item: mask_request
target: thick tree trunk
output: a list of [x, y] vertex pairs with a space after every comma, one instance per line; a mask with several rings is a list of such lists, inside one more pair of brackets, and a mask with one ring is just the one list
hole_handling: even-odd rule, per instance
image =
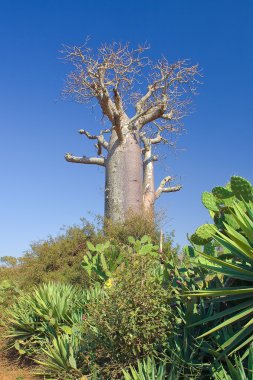
[[127, 126], [122, 129], [124, 137], [124, 141], [120, 142], [118, 138], [115, 130], [113, 130], [110, 141], [106, 163], [105, 201], [105, 217], [115, 222], [124, 220], [129, 212], [141, 213], [143, 208], [143, 194], [142, 187], [143, 177], [142, 156], [140, 144], [138, 137], [134, 132], [128, 130]]

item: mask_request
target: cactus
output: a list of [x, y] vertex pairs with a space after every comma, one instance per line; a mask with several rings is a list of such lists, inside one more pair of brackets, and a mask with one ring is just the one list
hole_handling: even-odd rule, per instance
[[215, 243], [213, 239], [216, 230], [226, 233], [225, 223], [242, 234], [240, 227], [234, 215], [234, 210], [235, 204], [240, 205], [243, 211], [248, 212], [248, 203], [253, 201], [253, 188], [250, 182], [243, 178], [238, 176], [232, 176], [230, 181], [225, 187], [218, 186], [213, 188], [211, 193], [205, 191], [202, 195], [202, 203], [209, 211], [209, 213], [215, 224], [205, 224], [201, 226], [191, 235], [190, 240], [194, 245], [195, 255], [196, 257], [198, 252], [202, 251], [214, 257], [215, 253], [219, 254], [219, 251], [215, 252]]
[[217, 229], [223, 229], [223, 223], [225, 220], [225, 219], [224, 215], [220, 213], [216, 213], [213, 219], [214, 221], [214, 223]]
[[204, 250], [203, 250], [206, 254], [214, 256], [215, 254], [215, 246], [211, 243], [209, 243], [204, 246]]
[[233, 192], [237, 199], [246, 201], [247, 202], [252, 201], [253, 199], [253, 195], [252, 186], [250, 182], [243, 178], [238, 176], [232, 176], [231, 179], [231, 188]]
[[199, 245], [204, 245], [208, 243], [213, 239], [213, 235], [215, 231], [215, 229], [214, 225], [210, 224], [205, 224], [199, 227], [198, 227], [194, 234], [191, 237], [191, 241], [196, 244]]
[[225, 206], [232, 207], [233, 207], [234, 203], [237, 199], [234, 195], [232, 197], [228, 198], [222, 200]]
[[184, 249], [185, 254], [189, 257], [193, 257], [195, 256], [195, 252], [192, 246], [185, 246]]
[[220, 186], [218, 187], [214, 187], [212, 190], [212, 194], [217, 198], [221, 199], [225, 199], [233, 197], [233, 192], [230, 191], [224, 187], [220, 187]]
[[204, 240], [195, 233], [191, 235], [190, 239], [191, 243], [196, 244], [194, 245], [199, 245], [201, 246], [207, 243], [206, 240]]
[[217, 212], [219, 209], [217, 204], [217, 200], [215, 196], [211, 193], [207, 192], [204, 192], [202, 195], [202, 202], [205, 207], [209, 210]]
[[236, 230], [240, 229], [240, 226], [239, 225], [232, 215], [226, 215], [225, 218], [225, 222], [231, 227]]

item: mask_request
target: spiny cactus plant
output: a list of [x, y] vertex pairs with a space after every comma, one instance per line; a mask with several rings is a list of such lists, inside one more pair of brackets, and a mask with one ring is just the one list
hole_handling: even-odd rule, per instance
[[236, 230], [240, 230], [240, 226], [235, 219], [232, 212], [235, 204], [239, 204], [246, 211], [245, 204], [253, 201], [253, 187], [249, 181], [239, 176], [232, 176], [229, 183], [225, 187], [220, 186], [214, 187], [211, 192], [204, 192], [202, 195], [202, 203], [209, 211], [210, 215], [214, 222], [214, 224], [205, 224], [197, 228], [197, 230], [190, 236], [190, 240], [194, 245], [201, 246], [209, 244], [209, 248], [217, 230], [224, 231], [225, 225], [228, 225]]

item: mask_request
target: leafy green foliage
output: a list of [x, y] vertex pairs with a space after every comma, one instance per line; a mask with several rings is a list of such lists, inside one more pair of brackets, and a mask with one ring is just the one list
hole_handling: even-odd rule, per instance
[[210, 304], [206, 305], [202, 300], [198, 305], [195, 300], [190, 299], [183, 302], [177, 301], [175, 307], [176, 322], [174, 326], [174, 333], [168, 340], [167, 360], [170, 364], [170, 370], [177, 374], [178, 379], [197, 379], [204, 378], [209, 374], [210, 360], [211, 360], [205, 352], [211, 347], [203, 340], [197, 340], [197, 336], [202, 332], [205, 331], [205, 326], [202, 325], [194, 326], [194, 323], [213, 313], [214, 309], [214, 305]]
[[68, 228], [63, 234], [54, 238], [50, 236], [47, 240], [31, 244], [31, 248], [20, 260], [19, 271], [21, 279], [21, 286], [24, 288], [30, 288], [31, 284], [38, 284], [50, 281], [86, 285], [88, 280], [85, 272], [81, 268], [82, 259], [86, 251], [86, 247], [87, 241], [95, 242], [98, 243], [104, 240], [104, 238], [101, 233], [96, 233], [94, 226], [87, 222], [83, 222], [82, 227], [76, 226]]
[[8, 307], [11, 301], [16, 299], [17, 296], [21, 294], [21, 291], [17, 285], [13, 282], [9, 280], [4, 280], [0, 282], [0, 309], [3, 308]]
[[244, 210], [245, 208], [244, 202], [248, 203], [253, 201], [253, 188], [249, 181], [239, 176], [232, 176], [229, 184], [225, 187], [218, 186], [213, 188], [211, 193], [205, 191], [202, 195], [202, 203], [209, 211], [210, 215], [213, 219], [214, 225], [207, 224], [200, 226], [190, 238], [191, 242], [197, 246], [201, 246], [210, 243], [215, 237], [216, 232], [219, 230], [226, 232], [226, 224], [237, 230], [241, 230], [239, 225], [234, 217], [233, 210], [235, 205], [240, 205]]
[[225, 357], [226, 369], [222, 363], [221, 362], [213, 366], [213, 379], [216, 380], [253, 380], [253, 349], [252, 345], [251, 345], [247, 362], [241, 358], [239, 357], [235, 357], [235, 363], [232, 363], [227, 356]]
[[87, 242], [87, 246], [89, 250], [85, 254], [82, 263], [82, 267], [87, 273], [92, 283], [99, 281], [104, 282], [109, 279], [117, 268], [123, 261], [123, 256], [118, 248], [114, 246], [108, 241], [103, 244], [101, 243], [94, 246], [91, 242]]
[[150, 256], [156, 257], [158, 256], [158, 252], [159, 246], [155, 244], [153, 244], [151, 237], [147, 235], [145, 235], [140, 238], [142, 239], [136, 239], [132, 236], [128, 237], [128, 242], [132, 248], [132, 250], [129, 246], [129, 251], [133, 253], [136, 252], [140, 255], [144, 255], [148, 254]]
[[[231, 208], [231, 216], [239, 228], [233, 228], [229, 223], [223, 222], [223, 229], [216, 232], [214, 239], [226, 254], [217, 256], [199, 251], [195, 253], [200, 257], [204, 258], [205, 262], [199, 260], [199, 264], [209, 272], [219, 273], [224, 276], [225, 282], [225, 286], [220, 288], [212, 288], [190, 292], [190, 294], [196, 296], [215, 297], [223, 306], [226, 301], [226, 308], [218, 313], [204, 319], [199, 323], [207, 323], [215, 320], [219, 322], [215, 326], [199, 336], [203, 338], [211, 334], [214, 336], [219, 330], [228, 327], [234, 326], [235, 331], [231, 331], [231, 333], [220, 346], [218, 351], [223, 354], [232, 353], [248, 347], [253, 340], [253, 321], [252, 317], [253, 309], [252, 293], [253, 289], [253, 253], [252, 249], [253, 243], [253, 204], [251, 201], [245, 202], [238, 192], [236, 195], [237, 199], [240, 199], [240, 203], [235, 202]], [[231, 184], [231, 189], [234, 190], [235, 184], [239, 188], [243, 187], [242, 195], [249, 194], [250, 190], [248, 181], [243, 181], [239, 178], [232, 177]], [[233, 286], [229, 286], [232, 282], [233, 278]]]
[[[105, 235], [118, 244], [128, 244], [128, 239], [130, 235], [136, 239], [141, 239], [145, 235], [150, 236], [153, 242], [159, 242], [159, 231], [158, 224], [159, 226], [159, 221], [154, 222], [153, 214], [152, 216], [147, 215], [143, 216], [135, 213], [136, 212], [129, 212], [125, 220], [126, 221], [114, 223], [109, 220], [104, 220]], [[159, 215], [157, 215], [155, 219], [159, 219]]]
[[83, 302], [84, 297], [82, 296], [83, 292], [71, 285], [57, 284], [50, 283], [41, 285], [35, 288], [31, 294], [21, 296], [17, 302], [11, 307], [7, 315], [6, 329], [6, 333], [9, 342], [9, 346], [16, 349], [20, 355], [29, 355], [33, 356], [48, 339], [50, 340], [60, 334], [66, 332], [71, 335], [74, 326], [80, 324], [84, 307]]
[[82, 356], [81, 352], [82, 346], [82, 342], [80, 334], [70, 335], [65, 334], [54, 337], [51, 343], [47, 341], [44, 347], [41, 351], [40, 355], [40, 359], [35, 360], [37, 364], [41, 365], [46, 371], [42, 371], [41, 374], [49, 376], [55, 379], [75, 379], [79, 378], [82, 374], [78, 367], [81, 368]]
[[15, 267], [17, 265], [18, 259], [14, 257], [10, 256], [4, 256], [0, 258], [0, 262], [4, 265], [8, 267]]
[[102, 372], [108, 375], [112, 370], [119, 373], [121, 369], [131, 363], [135, 363], [137, 358], [154, 354], [158, 354], [166, 347], [167, 337], [171, 331], [172, 315], [169, 300], [169, 295], [168, 291], [164, 289], [153, 274], [154, 265], [158, 262], [151, 257], [136, 254], [132, 256], [127, 265], [119, 266], [113, 277], [113, 280], [110, 287], [105, 288], [105, 295], [91, 302], [87, 307], [87, 317], [84, 323], [84, 333], [88, 351], [91, 361], [101, 367]]
[[137, 363], [137, 369], [132, 366], [131, 365], [128, 371], [123, 370], [124, 380], [164, 380], [169, 378], [166, 375], [166, 368], [164, 363], [160, 363], [159, 366], [157, 366], [153, 357], [151, 358], [149, 357], [141, 361], [139, 360]]

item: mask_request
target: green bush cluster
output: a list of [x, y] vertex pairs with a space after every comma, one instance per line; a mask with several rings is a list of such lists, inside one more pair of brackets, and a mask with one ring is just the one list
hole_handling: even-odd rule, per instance
[[[68, 229], [64, 235], [32, 246], [32, 250], [17, 262], [11, 258], [3, 258], [3, 279], [0, 285], [0, 301], [5, 311], [5, 339], [10, 349], [15, 351], [21, 356], [31, 358], [38, 366], [37, 372], [49, 379], [84, 380], [90, 379], [159, 380], [212, 380], [253, 380], [253, 304], [252, 300], [253, 258], [253, 192], [251, 182], [234, 175], [226, 186], [217, 186], [210, 192], [204, 192], [202, 201], [214, 222], [199, 227], [190, 238], [191, 245], [185, 248], [185, 256], [178, 258], [178, 248], [173, 248], [171, 236], [167, 237], [161, 251], [157, 229], [146, 221], [141, 226], [139, 218], [111, 228], [108, 223], [105, 227], [107, 235], [88, 224]], [[12, 305], [8, 299], [9, 294], [15, 301]], [[28, 289], [29, 279], [34, 288]], [[12, 281], [21, 273], [19, 281]]]
[[105, 282], [105, 293], [101, 298], [95, 299], [88, 305], [87, 312], [87, 317], [85, 321], [84, 330], [90, 356], [89, 358], [94, 366], [99, 366], [104, 375], [108, 376], [113, 373], [121, 373], [122, 368], [126, 368], [130, 364], [134, 365], [136, 358], [155, 355], [159, 356], [166, 348], [168, 337], [171, 334], [174, 317], [171, 308], [171, 295], [167, 288], [165, 290], [154, 274], [154, 266], [158, 264], [155, 259], [148, 256], [135, 255], [131, 257], [127, 264], [121, 265], [111, 278]]

